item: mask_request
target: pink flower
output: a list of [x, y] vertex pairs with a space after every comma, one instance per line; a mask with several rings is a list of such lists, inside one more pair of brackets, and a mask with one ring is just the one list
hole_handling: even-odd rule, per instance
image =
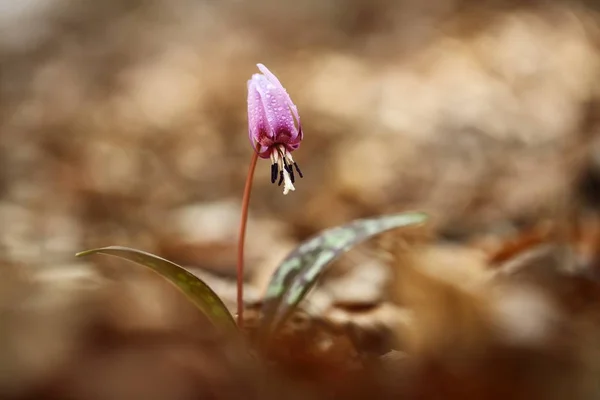
[[248, 109], [249, 137], [253, 146], [261, 158], [271, 158], [271, 182], [275, 183], [279, 174], [279, 185], [284, 184], [284, 194], [295, 190], [293, 184], [295, 180], [293, 167], [301, 178], [303, 176], [297, 164], [290, 154], [299, 147], [303, 136], [298, 110], [285, 89], [275, 75], [270, 72], [263, 64], [256, 64], [263, 74], [254, 74], [248, 82]]

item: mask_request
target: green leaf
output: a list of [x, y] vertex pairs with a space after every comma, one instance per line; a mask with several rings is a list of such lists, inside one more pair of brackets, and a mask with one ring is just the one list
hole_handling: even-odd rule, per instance
[[101, 254], [118, 257], [141, 265], [151, 269], [166, 279], [187, 296], [189, 300], [203, 312], [215, 326], [220, 327], [233, 328], [237, 329], [237, 326], [231, 314], [217, 294], [203, 281], [182, 267], [170, 261], [146, 252], [129, 248], [117, 246], [112, 246], [108, 247], [84, 251], [76, 254], [77, 258], [94, 254]]
[[373, 218], [356, 220], [345, 225], [328, 229], [305, 241], [288, 255], [281, 263], [271, 278], [262, 307], [263, 317], [261, 325], [264, 333], [272, 333], [279, 327], [292, 312], [315, 284], [327, 265], [354, 246], [376, 235], [395, 228], [423, 223], [428, 219], [426, 214], [417, 212], [387, 215]]

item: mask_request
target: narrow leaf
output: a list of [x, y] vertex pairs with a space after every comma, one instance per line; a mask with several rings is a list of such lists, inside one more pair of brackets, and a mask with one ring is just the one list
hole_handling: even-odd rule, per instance
[[387, 215], [373, 218], [356, 220], [345, 225], [328, 229], [320, 233], [304, 242], [294, 250], [282, 261], [272, 277], [268, 286], [262, 309], [263, 315], [262, 325], [263, 333], [275, 331], [285, 320], [315, 284], [327, 265], [354, 246], [376, 235], [395, 228], [423, 223], [427, 218], [426, 214], [417, 212]]
[[172, 262], [152, 254], [139, 250], [117, 246], [108, 247], [89, 250], [75, 254], [79, 257], [95, 254], [101, 254], [118, 257], [141, 265], [151, 269], [166, 279], [187, 296], [189, 300], [203, 312], [216, 327], [224, 326], [228, 328], [238, 328], [231, 314], [217, 294], [203, 281], [182, 267]]

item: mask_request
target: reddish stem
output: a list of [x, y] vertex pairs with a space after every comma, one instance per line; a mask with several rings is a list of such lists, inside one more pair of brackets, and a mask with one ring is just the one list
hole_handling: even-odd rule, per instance
[[237, 254], [237, 323], [239, 328], [243, 329], [243, 314], [244, 304], [243, 300], [244, 256], [244, 248], [249, 205], [254, 173], [258, 158], [258, 152], [253, 150], [253, 155], [250, 164], [246, 180], [242, 202], [242, 207]]

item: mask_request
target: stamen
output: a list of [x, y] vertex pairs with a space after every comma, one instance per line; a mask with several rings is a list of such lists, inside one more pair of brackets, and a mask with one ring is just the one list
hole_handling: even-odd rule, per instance
[[291, 182], [294, 183], [295, 181], [295, 179], [292, 167], [289, 165], [285, 157], [283, 159], [284, 163], [284, 167], [285, 169], [289, 174], [291, 178]]
[[294, 167], [301, 178], [303, 177], [302, 173], [290, 154], [287, 150], [284, 145], [278, 145], [272, 149], [271, 156], [272, 165], [271, 166], [271, 182], [274, 183], [277, 179], [277, 174], [279, 171], [279, 177], [278, 186], [284, 185], [283, 191], [284, 195], [289, 193], [291, 191], [295, 191], [294, 183], [295, 183]]
[[274, 162], [271, 166], [271, 183], [275, 183], [277, 179], [278, 173], [278, 165], [275, 163]]
[[302, 177], [303, 179], [303, 175], [297, 163], [295, 161], [293, 164], [301, 179]]

